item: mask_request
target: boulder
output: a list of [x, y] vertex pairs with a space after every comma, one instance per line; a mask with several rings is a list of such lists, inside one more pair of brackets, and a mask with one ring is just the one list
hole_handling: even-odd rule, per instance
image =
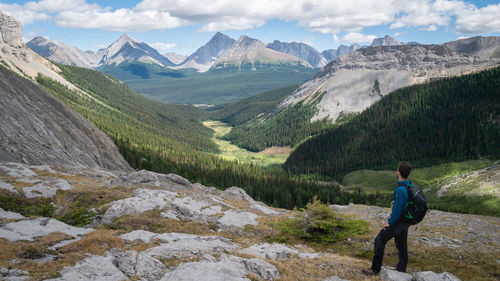
[[69, 190], [73, 189], [73, 186], [63, 179], [51, 178], [44, 181], [33, 186], [27, 187], [22, 188], [25, 197], [30, 198], [35, 198], [42, 197], [49, 198], [55, 196], [58, 190]]
[[64, 268], [61, 272], [61, 278], [49, 279], [53, 281], [72, 281], [76, 280], [103, 281], [117, 281], [128, 280], [127, 276], [114, 265], [115, 259], [113, 255], [109, 252], [104, 256], [92, 256], [79, 262], [74, 266]]
[[167, 267], [159, 260], [148, 255], [144, 255], [136, 252], [137, 251], [128, 251], [114, 250], [110, 252], [114, 257], [113, 264], [121, 271], [129, 277], [137, 276], [147, 280], [158, 280], [162, 278], [164, 274], [167, 270]]
[[452, 274], [447, 272], [441, 273], [440, 274], [430, 271], [425, 271], [423, 272], [419, 272], [415, 273], [413, 277], [413, 281], [459, 281], [461, 280]]
[[391, 270], [384, 267], [383, 266], [379, 274], [380, 279], [384, 281], [412, 281], [412, 277], [410, 274], [399, 272], [395, 270]]
[[19, 163], [9, 162], [7, 163], [0, 163], [0, 174], [4, 174], [13, 177], [35, 177], [38, 175], [30, 169], [26, 167], [27, 166]]
[[25, 220], [8, 223], [0, 227], [0, 238], [5, 238], [11, 241], [26, 240], [32, 241], [36, 237], [44, 236], [53, 232], [60, 232], [77, 237], [81, 237], [94, 230], [89, 228], [74, 227], [54, 219], [46, 218], [34, 218], [36, 219]]
[[2, 182], [0, 178], [0, 189], [4, 189], [9, 191], [10, 192], [17, 194], [19, 194], [19, 193], [15, 188], [14, 186], [8, 183]]
[[225, 211], [223, 216], [219, 219], [218, 223], [222, 226], [234, 226], [242, 228], [243, 227], [247, 225], [258, 225], [258, 222], [256, 220], [259, 216], [253, 213], [247, 212], [242, 212], [235, 210], [229, 210]]
[[298, 250], [294, 248], [282, 244], [274, 243], [271, 244], [267, 243], [253, 245], [248, 248], [239, 251], [239, 252], [256, 256], [268, 259], [288, 259], [295, 255], [301, 258], [315, 258], [321, 256], [321, 254], [315, 253], [302, 253]]
[[244, 190], [238, 187], [232, 186], [234, 187], [227, 188], [224, 192], [229, 195], [233, 197], [238, 199], [247, 201], [251, 203], [253, 203], [255, 202], [253, 198], [247, 194]]
[[5, 209], [0, 208], [0, 218], [7, 219], [21, 219], [25, 218], [25, 217], [18, 213], [7, 211], [3, 210]]
[[219, 260], [215, 261], [208, 261], [206, 260], [198, 262], [184, 263], [180, 264], [175, 270], [166, 274], [160, 281], [196, 281], [200, 280], [211, 281], [250, 281], [246, 276], [249, 274], [253, 274], [264, 280], [273, 280], [280, 277], [280, 275], [275, 266], [272, 265], [262, 260], [256, 259], [249, 259], [241, 258], [223, 254]]
[[109, 207], [101, 219], [103, 223], [111, 223], [115, 219], [121, 216], [134, 213], [142, 213], [157, 208], [161, 209], [167, 206], [168, 202], [174, 199], [177, 193], [163, 190], [156, 190], [141, 188], [133, 191], [133, 197], [115, 201], [111, 203]]

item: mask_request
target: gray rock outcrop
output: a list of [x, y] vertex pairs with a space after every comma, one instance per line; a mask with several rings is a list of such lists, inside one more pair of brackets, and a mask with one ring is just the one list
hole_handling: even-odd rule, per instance
[[22, 40], [22, 25], [13, 18], [0, 12], [0, 44], [5, 44], [14, 47], [20, 47], [23, 45]]
[[401, 45], [401, 43], [395, 39], [388, 35], [384, 36], [386, 37], [381, 38], [377, 38], [372, 41], [371, 46], [373, 47], [382, 46], [386, 46]]
[[394, 270], [390, 270], [385, 268], [386, 267], [382, 267], [381, 272], [380, 270], [379, 276], [382, 281], [412, 281], [412, 275]]
[[[462, 75], [494, 67], [500, 65], [500, 56], [494, 55], [500, 52], [500, 37], [475, 37], [465, 41], [460, 40], [439, 45], [398, 45], [371, 47], [362, 48], [340, 57], [327, 65], [318, 72], [313, 79], [302, 85], [279, 105], [274, 113], [301, 102], [310, 103], [318, 100], [317, 111], [311, 121], [321, 120], [326, 118], [332, 122], [336, 122], [338, 117], [344, 114], [362, 111], [385, 95], [397, 89], [414, 84], [426, 82], [432, 79]], [[375, 81], [378, 81], [378, 93], [374, 94]]]
[[2, 124], [0, 128], [0, 150], [21, 162], [38, 165], [40, 164], [82, 166], [95, 168], [100, 167], [113, 170], [132, 170], [110, 138], [89, 121], [59, 101], [44, 89], [28, 80], [17, 76], [0, 66], [0, 120]]
[[441, 273], [440, 274], [430, 271], [426, 271], [422, 272], [418, 272], [414, 274], [413, 281], [459, 281], [461, 280], [452, 274], [447, 272]]
[[5, 224], [0, 227], [0, 238], [5, 238], [11, 241], [15, 241], [24, 240], [33, 241], [34, 238], [46, 235], [55, 232], [61, 232], [76, 237], [81, 237], [94, 230], [90, 228], [86, 228], [74, 227], [54, 219], [46, 218], [37, 218], [33, 219], [23, 220]]

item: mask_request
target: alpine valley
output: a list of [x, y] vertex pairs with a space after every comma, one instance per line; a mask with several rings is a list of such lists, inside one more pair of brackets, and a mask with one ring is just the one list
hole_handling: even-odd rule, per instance
[[[500, 37], [474, 37], [433, 45], [402, 43], [389, 36], [374, 39], [369, 47], [356, 44], [320, 51], [305, 43], [275, 41], [268, 43], [243, 35], [235, 39], [218, 32], [191, 55], [164, 54], [124, 33], [108, 47], [94, 52], [81, 50], [66, 43], [37, 37], [23, 44], [21, 23], [0, 11], [0, 280], [165, 280], [422, 280], [498, 280], [500, 271]], [[370, 267], [373, 250], [373, 239], [389, 216], [396, 178], [394, 170], [400, 160], [410, 160], [413, 167], [410, 177], [427, 195], [429, 211], [418, 227], [410, 227], [408, 274], [383, 267], [379, 276], [365, 276], [360, 269]], [[386, 264], [398, 262], [397, 248], [391, 244], [386, 247]]]

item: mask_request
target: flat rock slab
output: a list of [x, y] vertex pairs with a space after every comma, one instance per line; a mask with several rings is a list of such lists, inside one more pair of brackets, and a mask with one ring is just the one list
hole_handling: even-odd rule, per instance
[[30, 169], [28, 168], [24, 165], [19, 163], [9, 162], [7, 163], [0, 163], [0, 174], [9, 175], [7, 176], [16, 177], [35, 177], [38, 175]]
[[134, 213], [142, 213], [156, 208], [163, 209], [168, 203], [174, 199], [177, 193], [163, 190], [156, 190], [141, 188], [133, 191], [133, 197], [115, 201], [111, 203], [105, 214], [103, 215], [102, 222], [107, 223], [111, 223], [115, 219], [121, 216]]
[[58, 190], [69, 190], [73, 189], [73, 186], [63, 179], [51, 178], [53, 179], [47, 179], [42, 182], [30, 187], [23, 187], [24, 196], [28, 198], [35, 198], [42, 197], [49, 198], [55, 196]]
[[191, 184], [188, 180], [178, 175], [174, 174], [166, 174], [168, 175], [153, 172], [144, 170], [133, 172], [120, 175], [112, 181], [112, 184], [117, 185], [133, 185], [142, 184], [156, 186], [163, 186], [171, 184], [172, 182], [180, 185], [187, 186]]
[[329, 277], [325, 279], [322, 280], [324, 281], [348, 281], [350, 280], [343, 279], [336, 276], [332, 276], [330, 277]]
[[44, 218], [38, 218], [34, 219], [26, 220], [8, 223], [0, 227], [0, 237], [5, 238], [11, 241], [26, 240], [32, 241], [36, 237], [44, 236], [54, 232], [61, 232], [75, 237], [79, 237], [87, 234], [94, 230], [90, 228], [86, 228], [74, 227], [54, 219]]
[[161, 216], [171, 219], [188, 221], [207, 222], [216, 222], [217, 220], [216, 215], [222, 212], [222, 206], [213, 203], [216, 202], [208, 198], [202, 199], [197, 199], [190, 197], [185, 197], [183, 198], [177, 198], [169, 203], [167, 210], [162, 212]]
[[440, 274], [430, 271], [426, 271], [422, 272], [419, 272], [415, 273], [413, 277], [413, 281], [460, 281], [460, 279], [452, 274], [447, 272], [441, 273]]
[[5, 209], [0, 208], [0, 218], [7, 219], [22, 219], [26, 218], [22, 215], [18, 213], [7, 211], [3, 210]]
[[60, 272], [62, 277], [54, 279], [49, 279], [55, 281], [71, 281], [78, 280], [82, 281], [86, 280], [91, 281], [117, 281], [128, 280], [127, 276], [114, 265], [114, 258], [112, 254], [108, 254], [104, 256], [93, 256], [85, 259], [79, 262], [74, 266], [70, 267], [66, 267]]
[[19, 193], [15, 188], [14, 186], [8, 183], [2, 182], [0, 178], [0, 189], [4, 189], [16, 194], [20, 194]]
[[323, 255], [319, 253], [302, 253], [298, 250], [294, 248], [282, 244], [274, 243], [271, 244], [267, 243], [253, 245], [248, 248], [239, 251], [239, 252], [256, 256], [264, 258], [275, 259], [288, 259], [295, 255], [301, 258], [315, 258]]
[[384, 281], [412, 281], [412, 275], [394, 270], [391, 270], [384, 267], [383, 266], [379, 274], [380, 279]]
[[251, 281], [246, 276], [249, 274], [253, 274], [264, 280], [273, 280], [280, 277], [280, 274], [274, 266], [262, 260], [256, 259], [246, 259], [227, 255], [223, 255], [219, 260], [213, 261], [205, 261], [186, 263], [182, 263], [174, 270], [166, 274], [160, 281], [196, 281], [200, 280], [209, 281]]
[[253, 213], [247, 212], [242, 212], [235, 210], [229, 210], [225, 211], [223, 216], [219, 219], [218, 223], [223, 226], [234, 226], [242, 228], [243, 227], [247, 225], [258, 225], [258, 222], [256, 220], [259, 216]]

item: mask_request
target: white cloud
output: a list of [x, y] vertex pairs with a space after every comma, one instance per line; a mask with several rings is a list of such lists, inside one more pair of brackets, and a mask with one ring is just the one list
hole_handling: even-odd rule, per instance
[[430, 25], [426, 27], [419, 28], [419, 30], [428, 31], [437, 31], [438, 29], [439, 28], [435, 25]]
[[498, 20], [500, 12], [500, 4], [493, 4], [479, 9], [473, 4], [458, 0], [358, 0], [342, 1], [320, 0], [238, 0], [143, 0], [134, 7], [125, 9], [115, 9], [100, 6], [96, 3], [91, 4], [84, 0], [42, 0], [28, 2], [24, 4], [0, 4], [1, 10], [15, 17], [25, 25], [41, 21], [53, 20], [58, 26], [76, 28], [91, 28], [122, 31], [146, 31], [190, 25], [201, 25], [200, 31], [218, 31], [255, 28], [275, 19], [292, 22], [316, 32], [331, 34], [346, 32], [352, 36], [362, 33], [364, 28], [388, 24], [392, 28], [418, 28], [432, 31], [445, 26], [449, 27], [459, 33], [474, 34], [500, 32], [500, 21]]
[[460, 33], [473, 34], [487, 33], [500, 32], [500, 4], [495, 5], [489, 5], [485, 7], [478, 9], [475, 7], [469, 7], [469, 9], [461, 11], [457, 16], [456, 23], [456, 32]]
[[59, 26], [69, 28], [91, 28], [118, 31], [126, 32], [145, 31], [157, 29], [172, 28], [178, 27], [183, 25], [182, 20], [171, 16], [168, 12], [156, 11], [147, 11], [135, 12], [128, 9], [117, 9], [119, 10], [102, 12], [100, 11], [87, 11], [83, 12], [67, 11], [61, 12], [54, 18], [54, 22]]
[[459, 38], [458, 36], [456, 40], [458, 40], [470, 38], [471, 37], [465, 36], [459, 36]]
[[333, 38], [334, 44], [337, 44], [339, 41], [338, 36], [335, 34], [333, 34]]
[[161, 53], [162, 53], [177, 46], [177, 44], [175, 43], [168, 43], [156, 42], [155, 43], [151, 43], [147, 44], [149, 45], [160, 52]]
[[347, 33], [343, 38], [343, 40], [348, 42], [349, 43], [360, 43], [371, 42], [378, 37], [374, 35], [366, 35], [359, 33], [353, 32], [349, 32], [351, 33]]
[[407, 34], [406, 30], [405, 32], [398, 32], [394, 33], [394, 35], [392, 36], [396, 37]]

